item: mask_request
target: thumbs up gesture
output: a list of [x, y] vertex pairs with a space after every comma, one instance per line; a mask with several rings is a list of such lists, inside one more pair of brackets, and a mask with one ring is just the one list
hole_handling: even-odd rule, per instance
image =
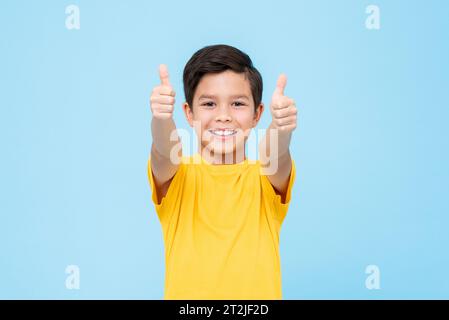
[[150, 99], [151, 110], [153, 114], [153, 118], [162, 119], [164, 120], [172, 118], [174, 108], [175, 100], [175, 92], [172, 87], [169, 80], [169, 75], [167, 66], [162, 63], [159, 67], [159, 73], [161, 84], [155, 87], [152, 92]]
[[271, 126], [276, 129], [280, 131], [289, 133], [293, 131], [296, 127], [297, 123], [297, 109], [294, 100], [284, 95], [284, 91], [287, 83], [287, 78], [283, 73], [278, 77], [276, 88], [273, 94], [271, 103], [270, 108], [272, 116], [272, 122]]

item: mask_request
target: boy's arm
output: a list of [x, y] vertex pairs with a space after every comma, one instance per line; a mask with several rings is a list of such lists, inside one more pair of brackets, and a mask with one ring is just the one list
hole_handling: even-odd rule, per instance
[[277, 86], [274, 92], [270, 108], [273, 119], [264, 137], [261, 141], [259, 147], [259, 157], [262, 164], [262, 174], [265, 174], [275, 189], [276, 193], [280, 195], [284, 203], [285, 199], [292, 167], [292, 159], [290, 153], [289, 147], [293, 130], [296, 128], [297, 120], [297, 111], [294, 100], [285, 96], [284, 91], [287, 81], [286, 75], [281, 74], [277, 82]]
[[[151, 170], [153, 174], [158, 201], [159, 203], [166, 194], [169, 186], [179, 166], [179, 159], [182, 155], [181, 142], [176, 132], [176, 126], [173, 120], [173, 113], [175, 101], [175, 93], [169, 81], [169, 75], [166, 65], [160, 65], [159, 69], [159, 73], [162, 84], [154, 88], [150, 100], [151, 110], [153, 115], [151, 122], [151, 129], [153, 141], [151, 151]], [[177, 154], [173, 154], [172, 150], [178, 150]]]

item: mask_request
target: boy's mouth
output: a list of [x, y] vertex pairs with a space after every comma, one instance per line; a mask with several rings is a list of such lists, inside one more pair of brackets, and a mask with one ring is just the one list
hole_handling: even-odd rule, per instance
[[210, 129], [208, 130], [212, 135], [221, 139], [225, 139], [233, 136], [236, 135], [237, 131], [237, 130], [226, 128], [222, 129]]

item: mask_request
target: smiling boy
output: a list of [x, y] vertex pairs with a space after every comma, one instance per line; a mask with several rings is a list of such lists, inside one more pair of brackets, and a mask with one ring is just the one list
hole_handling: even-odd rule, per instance
[[148, 176], [152, 192], [152, 199], [163, 230], [165, 250], [165, 299], [282, 299], [279, 233], [289, 205], [295, 176], [295, 165], [289, 150], [290, 141], [297, 122], [297, 111], [294, 100], [284, 95], [287, 80], [285, 74], [279, 76], [270, 106], [272, 121], [259, 145], [259, 160], [250, 162], [246, 157], [245, 146], [251, 129], [255, 128], [264, 110], [264, 105], [261, 100], [263, 87], [261, 75], [253, 65], [248, 55], [233, 47], [225, 45], [214, 45], [203, 48], [195, 53], [185, 66], [183, 77], [185, 98], [183, 110], [189, 125], [194, 128], [198, 139], [199, 151], [191, 156], [183, 156], [181, 143], [172, 117], [175, 103], [175, 93], [170, 83], [167, 67], [160, 64], [159, 73], [161, 84], [154, 88], [150, 100], [152, 115], [151, 127], [153, 139], [150, 158], [148, 162]]

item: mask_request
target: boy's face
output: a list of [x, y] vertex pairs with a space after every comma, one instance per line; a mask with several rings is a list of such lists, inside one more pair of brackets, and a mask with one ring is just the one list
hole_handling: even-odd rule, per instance
[[205, 149], [211, 155], [215, 157], [220, 156], [234, 156], [234, 158], [244, 155], [246, 141], [251, 129], [256, 126], [261, 116], [264, 107], [262, 102], [256, 111], [249, 82], [244, 73], [239, 73], [229, 70], [219, 73], [212, 73], [204, 75], [201, 79], [196, 89], [193, 100], [193, 113], [190, 109], [187, 103], [184, 103], [183, 108], [189, 123], [195, 130], [200, 139], [201, 153]]

